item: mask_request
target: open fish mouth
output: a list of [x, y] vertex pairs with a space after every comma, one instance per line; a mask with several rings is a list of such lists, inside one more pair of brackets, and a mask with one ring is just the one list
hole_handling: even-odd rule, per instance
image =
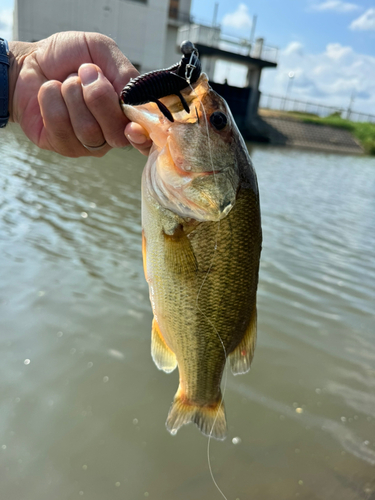
[[161, 113], [157, 105], [151, 102], [137, 106], [122, 105], [127, 117], [144, 127], [149, 133], [154, 145], [144, 171], [144, 185], [161, 206], [183, 217], [187, 217], [202, 221], [219, 221], [228, 214], [235, 203], [239, 183], [238, 167], [233, 144], [233, 119], [225, 101], [210, 88], [206, 75], [202, 74], [194, 85], [182, 91], [191, 113], [187, 113], [176, 96], [168, 96], [161, 100], [173, 112], [174, 122], [172, 123]]

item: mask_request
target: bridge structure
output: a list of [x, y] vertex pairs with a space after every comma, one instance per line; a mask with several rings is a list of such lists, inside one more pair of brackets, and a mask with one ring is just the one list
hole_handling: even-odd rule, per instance
[[[183, 40], [191, 40], [199, 51], [203, 71], [208, 75], [212, 88], [220, 94], [227, 102], [240, 129], [245, 135], [252, 121], [257, 115], [260, 97], [259, 87], [261, 78], [262, 70], [266, 68], [277, 68], [278, 48], [265, 45], [263, 38], [258, 38], [253, 42], [247, 39], [236, 38], [222, 34], [220, 26], [210, 26], [192, 23], [183, 25], [178, 29], [177, 42], [179, 46]], [[243, 86], [237, 86], [229, 85], [226, 81], [222, 82], [215, 81], [215, 71], [218, 61], [239, 64], [246, 68], [246, 78]]]

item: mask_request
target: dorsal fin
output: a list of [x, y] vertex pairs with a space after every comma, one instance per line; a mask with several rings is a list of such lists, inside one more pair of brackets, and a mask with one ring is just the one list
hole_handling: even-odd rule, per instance
[[251, 361], [252, 361], [255, 349], [257, 333], [257, 313], [256, 306], [255, 304], [249, 325], [247, 329], [243, 338], [237, 348], [229, 354], [229, 358], [233, 375], [244, 374], [250, 370]]

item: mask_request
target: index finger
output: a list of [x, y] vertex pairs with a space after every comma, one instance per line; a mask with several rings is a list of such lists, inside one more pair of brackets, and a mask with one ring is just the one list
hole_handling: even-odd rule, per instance
[[107, 78], [114, 87], [117, 94], [119, 95], [123, 87], [128, 83], [131, 78], [135, 78], [139, 73], [124, 54], [120, 50], [115, 41], [107, 36], [98, 33], [80, 32], [69, 31], [55, 34], [48, 38], [40, 42], [40, 49], [38, 52], [38, 63], [44, 75], [47, 80], [55, 79], [62, 82], [72, 73], [76, 73], [78, 69], [82, 64], [89, 63], [93, 63], [100, 67]]
[[122, 89], [131, 79], [137, 77], [139, 73], [126, 56], [121, 51], [115, 42], [110, 38], [97, 33], [85, 33], [86, 42], [89, 48], [92, 61], [101, 68], [104, 74], [113, 86], [117, 94], [120, 95]]
[[84, 64], [79, 68], [78, 73], [82, 86], [83, 98], [87, 107], [97, 121], [108, 144], [113, 147], [123, 147], [129, 144], [124, 134], [125, 127], [129, 121], [124, 114], [119, 103], [119, 98], [113, 86], [105, 76], [100, 68], [93, 64]]

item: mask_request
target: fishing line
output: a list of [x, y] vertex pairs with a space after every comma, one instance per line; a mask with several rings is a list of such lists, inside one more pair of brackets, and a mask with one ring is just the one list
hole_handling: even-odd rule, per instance
[[[210, 451], [210, 445], [212, 438], [212, 434], [222, 406], [227, 386], [228, 369], [227, 360], [228, 356], [225, 347], [224, 343], [216, 327], [199, 306], [198, 301], [200, 294], [206, 280], [210, 273], [217, 249], [220, 230], [220, 220], [219, 220], [215, 237], [214, 253], [213, 253], [209, 267], [198, 291], [196, 302], [196, 306], [212, 327], [221, 343], [224, 352], [225, 362], [225, 372], [222, 396], [208, 437], [207, 450], [207, 458], [210, 475], [213, 482], [218, 491], [222, 496], [226, 500], [228, 499], [219, 486], [214, 476], [211, 464]], [[215, 170], [213, 162], [207, 115], [203, 102], [193, 88], [189, 81], [189, 86], [192, 91], [200, 103], [205, 122], [208, 147], [212, 171], [213, 171], [214, 179], [217, 188], [217, 182]]]
[[[228, 369], [227, 360], [228, 356], [225, 347], [224, 343], [218, 331], [212, 322], [199, 306], [198, 301], [200, 294], [208, 276], [209, 276], [213, 263], [217, 249], [218, 243], [218, 238], [220, 231], [220, 221], [219, 219], [215, 239], [214, 250], [209, 267], [198, 291], [196, 302], [196, 306], [204, 317], [211, 325], [221, 343], [224, 352], [225, 362], [225, 375], [221, 400], [218, 408], [208, 437], [207, 454], [208, 465], [211, 478], [218, 491], [225, 500], [229, 500], [228, 499], [219, 486], [214, 476], [212, 469], [210, 455], [210, 445], [212, 438], [212, 434], [219, 414], [222, 407], [227, 386], [227, 381]], [[213, 162], [212, 151], [210, 140], [209, 129], [207, 115], [203, 102], [190, 83], [190, 77], [194, 68], [192, 64], [192, 55], [191, 57], [185, 73], [185, 78], [191, 90], [200, 103], [205, 122], [207, 138], [207, 142], [212, 170], [216, 187], [217, 187], [217, 181], [216, 174]], [[183, 79], [184, 78], [179, 75], [175, 75]], [[191, 74], [187, 74], [189, 70]]]

